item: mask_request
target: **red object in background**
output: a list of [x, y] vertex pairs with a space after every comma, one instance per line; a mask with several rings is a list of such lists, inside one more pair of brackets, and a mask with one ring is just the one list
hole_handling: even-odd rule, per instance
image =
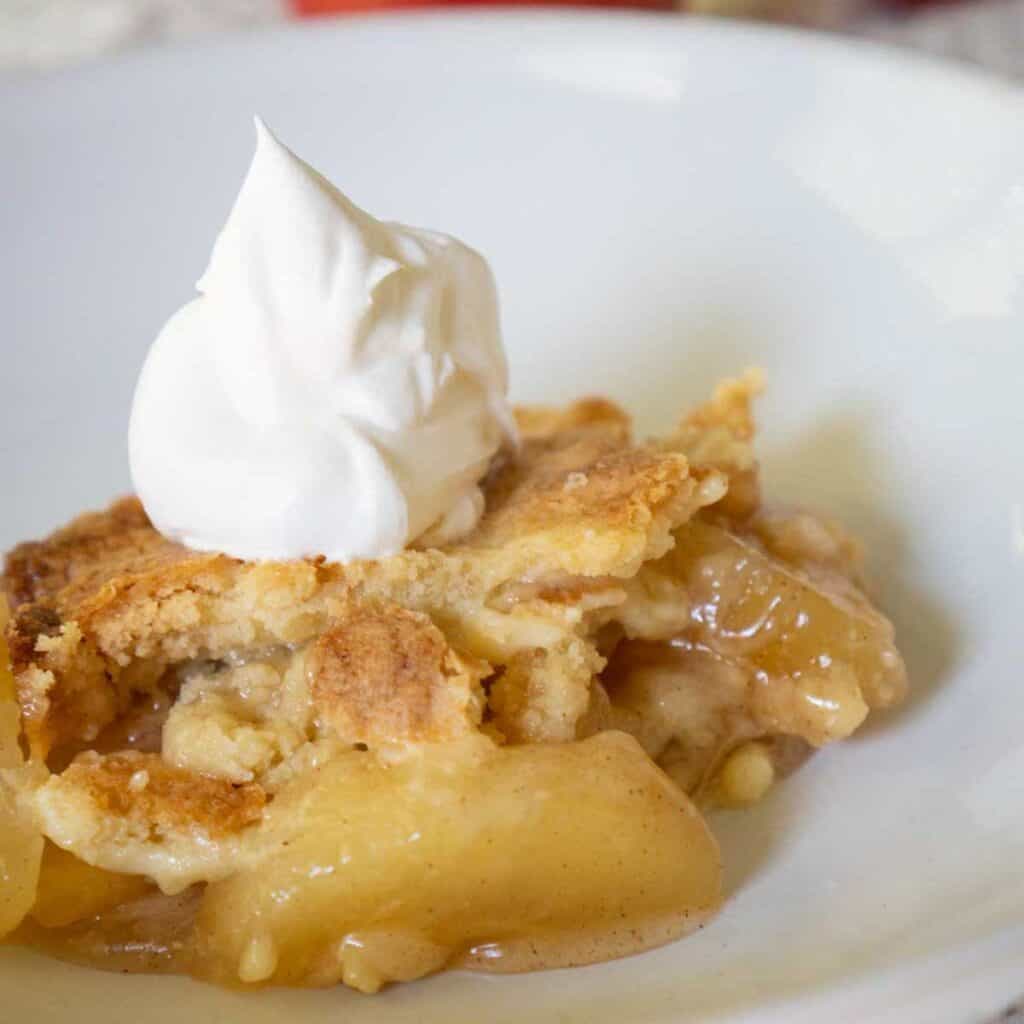
[[950, 6], [960, 1], [958, 0], [882, 0], [882, 6], [900, 11], [900, 10], [909, 11], [924, 7], [929, 7]]
[[[578, 7], [685, 11], [695, 9], [703, 13], [721, 13], [736, 16], [767, 17], [773, 20], [793, 20], [815, 25], [820, 21], [808, 13], [817, 4], [843, 7], [850, 0], [286, 0], [297, 16], [313, 16], [428, 7], [506, 6], [553, 7], [568, 5]], [[924, 7], [952, 5], [960, 0], [859, 0], [866, 6], [872, 5], [907, 14]]]
[[[476, 6], [481, 4], [481, 0], [290, 0], [291, 7], [300, 16], [322, 15], [383, 9], [435, 6]], [[676, 5], [672, 0], [572, 0], [572, 6], [579, 6], [658, 9], [673, 9]], [[501, 0], [500, 6], [564, 6], [564, 0]]]

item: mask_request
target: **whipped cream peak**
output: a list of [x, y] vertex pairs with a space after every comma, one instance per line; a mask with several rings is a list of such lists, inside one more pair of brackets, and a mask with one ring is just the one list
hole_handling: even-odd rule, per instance
[[444, 544], [473, 529], [484, 508], [478, 484], [499, 447], [514, 438], [494, 281], [483, 257], [450, 236], [375, 220], [278, 141], [257, 118], [257, 149], [251, 166], [198, 286], [199, 295], [170, 319], [150, 349], [135, 392], [129, 441], [134, 486], [157, 530], [191, 547], [252, 559], [285, 559], [322, 555], [337, 561], [392, 555], [413, 542]]

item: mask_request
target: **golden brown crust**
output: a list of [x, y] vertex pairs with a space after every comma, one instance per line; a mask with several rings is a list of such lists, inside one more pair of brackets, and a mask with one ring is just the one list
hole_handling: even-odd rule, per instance
[[262, 787], [253, 783], [234, 787], [230, 782], [168, 765], [159, 755], [130, 751], [106, 756], [90, 751], [81, 755], [59, 775], [54, 775], [23, 796], [42, 832], [55, 844], [92, 866], [119, 873], [151, 877], [167, 893], [179, 892], [196, 882], [222, 877], [236, 867], [239, 851], [251, 828], [262, 820], [266, 798]]
[[[697, 505], [710, 503], [724, 494], [724, 482], [691, 478], [687, 459], [678, 451], [628, 443], [628, 420], [618, 407], [602, 400], [588, 399], [562, 410], [534, 408], [519, 414], [525, 429], [519, 457], [497, 460], [485, 482], [487, 514], [464, 545], [469, 548], [516, 550], [521, 564], [515, 574], [533, 579], [558, 571], [580, 576], [632, 576], [647, 558], [670, 547], [669, 530], [689, 518]], [[702, 499], [698, 494], [702, 486], [714, 491]]]
[[126, 571], [137, 574], [151, 567], [158, 568], [189, 557], [186, 550], [161, 539], [162, 543], [153, 544], [154, 531], [140, 502], [132, 496], [115, 501], [107, 510], [84, 514], [43, 541], [20, 543], [6, 556], [2, 584], [12, 607], [60, 598], [57, 607], [68, 610], [99, 590], [105, 582]]
[[90, 740], [114, 715], [122, 704], [113, 680], [120, 670], [115, 657], [94, 640], [97, 630], [129, 609], [133, 618], [143, 624], [150, 604], [170, 598], [176, 591], [202, 589], [234, 563], [223, 555], [196, 553], [164, 538], [153, 529], [137, 497], [125, 497], [114, 502], [107, 510], [84, 514], [43, 541], [22, 543], [10, 552], [5, 561], [2, 588], [17, 609], [6, 630], [26, 734], [35, 755], [72, 736]]
[[594, 678], [605, 662], [590, 645], [571, 639], [563, 642], [554, 650], [534, 649], [521, 652], [510, 660], [491, 687], [489, 703], [495, 726], [506, 740], [513, 743], [568, 741], [576, 737], [578, 723], [587, 711]]
[[723, 500], [716, 505], [715, 513], [735, 522], [742, 522], [757, 510], [761, 501], [758, 465], [754, 456], [752, 442], [756, 430], [752, 411], [753, 401], [764, 389], [764, 374], [758, 369], [748, 369], [741, 377], [723, 380], [715, 389], [710, 400], [690, 411], [681, 421], [675, 433], [666, 443], [669, 448], [683, 452], [689, 460], [694, 472], [716, 470], [728, 476], [728, 491]]
[[133, 822], [158, 834], [185, 833], [197, 829], [210, 838], [224, 837], [260, 820], [266, 800], [262, 787], [255, 784], [234, 786], [228, 782], [169, 766], [156, 754], [127, 751], [101, 757], [87, 755], [75, 760], [59, 777], [64, 783], [78, 789], [100, 815]]
[[599, 397], [589, 397], [578, 400], [567, 407], [535, 406], [520, 406], [515, 409], [516, 422], [523, 440], [551, 438], [555, 435], [586, 428], [601, 430], [609, 439], [622, 443], [628, 443], [631, 427], [631, 419], [623, 409], [609, 400]]
[[23, 727], [33, 755], [37, 756], [65, 737], [74, 736], [90, 741], [96, 737], [103, 725], [112, 720], [119, 708], [110, 673], [104, 660], [91, 645], [84, 642], [79, 628], [73, 621], [61, 625], [58, 634], [39, 634], [30, 648], [22, 631], [20, 617], [13, 620], [8, 635], [17, 696], [21, 709]]
[[385, 602], [379, 606], [351, 604], [316, 641], [307, 659], [316, 710], [345, 741], [378, 744], [398, 741], [433, 742], [453, 739], [474, 729], [480, 722], [483, 707], [478, 675], [449, 646], [443, 635], [427, 616]]
[[710, 400], [688, 412], [682, 421], [681, 428], [701, 433], [724, 427], [736, 440], [751, 441], [755, 433], [755, 424], [752, 413], [752, 400], [764, 390], [764, 376], [762, 370], [748, 369], [741, 377], [725, 379], [717, 385]]
[[590, 399], [561, 410], [525, 410], [524, 444], [518, 454], [500, 456], [484, 484], [487, 510], [476, 531], [463, 542], [441, 550], [411, 551], [380, 561], [337, 565], [322, 560], [247, 564], [222, 555], [193, 552], [166, 539], [152, 528], [136, 498], [121, 499], [105, 512], [86, 515], [44, 541], [21, 546], [7, 559], [3, 588], [23, 601], [8, 629], [26, 736], [36, 757], [65, 742], [88, 741], [128, 705], [133, 691], [150, 689], [167, 666], [191, 658], [218, 658], [223, 651], [315, 639], [338, 611], [354, 602], [387, 600], [449, 621], [488, 604], [490, 596], [510, 582], [581, 577], [628, 577], [671, 546], [671, 530], [724, 493], [724, 479], [712, 473], [693, 478], [681, 453], [628, 443], [628, 418], [611, 403]]
[[680, 494], [689, 472], [685, 457], [671, 453], [659, 453], [642, 448], [617, 449], [602, 439], [583, 438], [561, 449], [547, 448], [541, 470], [519, 463], [510, 463], [489, 482], [490, 493], [499, 498], [495, 507], [469, 541], [478, 546], [497, 545], [571, 523], [573, 529], [592, 527], [601, 530], [615, 529], [626, 533], [647, 528], [663, 505]]

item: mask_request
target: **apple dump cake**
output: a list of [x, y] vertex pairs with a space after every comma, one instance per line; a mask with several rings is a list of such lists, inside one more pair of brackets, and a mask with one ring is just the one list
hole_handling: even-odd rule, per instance
[[[411, 337], [377, 306], [353, 333], [358, 359], [308, 376], [345, 377], [343, 446], [330, 448], [317, 415], [278, 429], [292, 405], [319, 408], [315, 388], [276, 389], [281, 377], [303, 378], [306, 355], [270, 361], [245, 378], [258, 403], [215, 392], [225, 353], [150, 356], [133, 412], [132, 467], [139, 493], [9, 553], [4, 569], [6, 647], [0, 650], [0, 934], [59, 957], [115, 970], [186, 973], [225, 984], [348, 985], [365, 992], [449, 967], [508, 972], [596, 962], [662, 944], [704, 924], [722, 900], [719, 851], [699, 808], [752, 804], [817, 748], [853, 734], [870, 712], [899, 702], [907, 683], [890, 624], [864, 594], [859, 546], [835, 522], [762, 505], [750, 405], [761, 384], [756, 372], [724, 383], [662, 439], [638, 442], [622, 409], [595, 398], [561, 408], [504, 408], [501, 354], [439, 349], [430, 338], [491, 331], [487, 316], [451, 303], [453, 291], [487, 284], [441, 236], [385, 238], [370, 218], [341, 247], [375, 288], [422, 312], [428, 330]], [[205, 402], [218, 410], [199, 430], [160, 419], [173, 404], [152, 392], [201, 357], [210, 363]], [[215, 331], [231, 318], [216, 248], [203, 296], [180, 330]], [[414, 380], [415, 428], [391, 427], [366, 395], [399, 393]], [[311, 171], [302, 185], [350, 220], [364, 216]], [[248, 325], [271, 352], [282, 317], [258, 318], [250, 296]], [[417, 285], [406, 291], [373, 266], [381, 252]], [[282, 168], [247, 186], [250, 197], [284, 189]], [[384, 387], [396, 354], [430, 357]], [[340, 465], [341, 485], [312, 486], [324, 464]], [[250, 254], [274, 233], [237, 230]], [[274, 229], [288, 231], [304, 211], [293, 204]], [[235, 453], [222, 486], [216, 448]], [[441, 368], [437, 389], [424, 385], [423, 366]], [[273, 255], [249, 263], [273, 278]], [[469, 423], [477, 442], [458, 441]]]

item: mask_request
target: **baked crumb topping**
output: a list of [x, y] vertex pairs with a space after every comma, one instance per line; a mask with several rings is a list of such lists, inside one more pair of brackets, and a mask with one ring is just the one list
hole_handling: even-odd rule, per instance
[[355, 604], [332, 618], [330, 627], [315, 642], [306, 660], [316, 712], [345, 742], [378, 745], [400, 742], [445, 742], [476, 730], [483, 712], [483, 694], [479, 684], [489, 667], [484, 662], [471, 663], [454, 652], [428, 616], [390, 604], [374, 606]]

